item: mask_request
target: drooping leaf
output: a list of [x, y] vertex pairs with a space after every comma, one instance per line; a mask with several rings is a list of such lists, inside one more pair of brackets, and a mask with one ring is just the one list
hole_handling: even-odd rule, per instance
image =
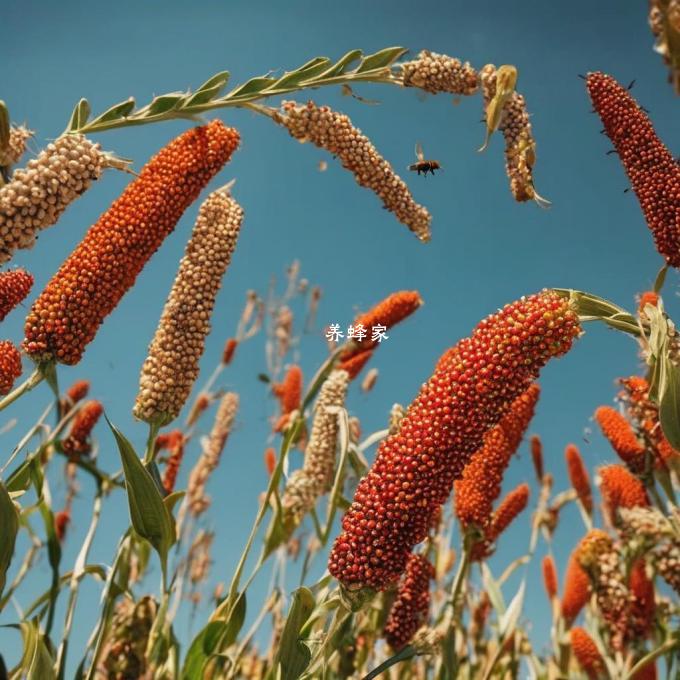
[[125, 476], [129, 508], [132, 525], [137, 533], [151, 544], [159, 554], [164, 569], [169, 548], [174, 544], [176, 536], [174, 520], [169, 512], [151, 475], [141, 462], [130, 443], [114, 425], [107, 420], [117, 442]]
[[293, 595], [293, 599], [281, 637], [274, 665], [280, 667], [282, 680], [297, 680], [307, 667], [311, 659], [311, 653], [309, 649], [299, 638], [299, 634], [306, 621], [314, 610], [315, 602], [313, 595], [309, 589], [303, 587], [296, 590]]
[[19, 518], [17, 510], [7, 491], [5, 486], [0, 480], [0, 595], [2, 594], [6, 580], [6, 574], [13, 556], [16, 538], [19, 527]]
[[405, 47], [389, 47], [372, 54], [364, 57], [356, 70], [357, 73], [363, 73], [369, 71], [387, 67], [391, 65], [408, 51]]

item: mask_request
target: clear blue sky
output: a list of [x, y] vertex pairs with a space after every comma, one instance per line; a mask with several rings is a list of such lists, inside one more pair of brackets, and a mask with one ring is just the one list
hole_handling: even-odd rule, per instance
[[[8, 0], [3, 5], [0, 27], [3, 61], [0, 93], [15, 119], [37, 130], [36, 148], [62, 133], [76, 100], [87, 96], [96, 112], [131, 95], [144, 103], [154, 94], [195, 86], [218, 70], [229, 69], [234, 83], [275, 69], [290, 68], [318, 55], [339, 56], [353, 47], [371, 51], [390, 45], [449, 53], [480, 67], [488, 62], [516, 64], [538, 145], [537, 188], [554, 203], [550, 210], [514, 203], [506, 182], [500, 134], [485, 154], [475, 153], [483, 138], [479, 97], [453, 107], [448, 96], [420, 100], [414, 92], [373, 85], [356, 91], [382, 103], [369, 107], [330, 91], [314, 92], [315, 100], [345, 109], [400, 172], [411, 161], [416, 140], [446, 168], [435, 178], [408, 177], [417, 200], [428, 205], [434, 217], [432, 244], [422, 245], [345, 172], [317, 149], [297, 144], [267, 120], [244, 110], [217, 114], [242, 132], [242, 148], [214, 185], [238, 177], [235, 195], [247, 211], [244, 229], [217, 306], [203, 366], [208, 373], [234, 329], [247, 288], [265, 291], [269, 277], [297, 258], [306, 277], [324, 287], [319, 322], [344, 322], [388, 293], [403, 288], [419, 290], [426, 303], [414, 319], [396, 330], [375, 358], [381, 379], [368, 397], [353, 390], [349, 403], [368, 433], [383, 426], [392, 402], [409, 402], [443, 350], [468, 333], [479, 319], [519, 296], [551, 285], [589, 290], [631, 307], [635, 294], [650, 287], [661, 262], [624, 175], [593, 114], [579, 73], [604, 69], [625, 83], [637, 78], [634, 93], [650, 111], [658, 133], [677, 152], [678, 107], [646, 23], [646, 3], [616, 0], [557, 3], [523, 0], [516, 2], [311, 2], [180, 1], [46, 2]], [[79, 366], [59, 371], [62, 385], [87, 376], [111, 419], [140, 447], [146, 430], [130, 416], [140, 368], [197, 209], [193, 206], [100, 332]], [[611, 460], [612, 454], [598, 436], [587, 436], [594, 407], [613, 399], [615, 378], [637, 370], [635, 347], [626, 337], [592, 326], [571, 354], [548, 368], [542, 380], [543, 394], [532, 430], [543, 436], [548, 468], [555, 475], [557, 490], [566, 487], [562, 450], [570, 440], [579, 443], [590, 465]], [[242, 395], [238, 426], [210, 486], [215, 500], [208, 523], [217, 531], [212, 578], [226, 581], [240, 552], [265, 481], [262, 460], [273, 405], [255, 375], [265, 368], [259, 340], [241, 351], [221, 385]], [[30, 250], [15, 259], [35, 273], [37, 293], [88, 228], [129, 180], [110, 171]], [[98, 134], [102, 146], [134, 160], [137, 167], [187, 124], [179, 122]], [[90, 561], [110, 563], [116, 542], [127, 521], [126, 501], [120, 492], [109, 499]], [[539, 582], [538, 559], [525, 614], [539, 649], [546, 641], [549, 611]], [[99, 587], [86, 584], [76, 622], [70, 661], [75, 663], [96, 615]], [[6, 453], [49, 399], [45, 387], [1, 417], [19, 419], [19, 426], [0, 440]], [[89, 519], [91, 488], [84, 480], [62, 566], [69, 569]], [[574, 511], [564, 517], [555, 539], [555, 553], [562, 564], [583, 529]], [[509, 562], [526, 546], [526, 517], [502, 541], [501, 553]], [[309, 378], [325, 350], [321, 339], [306, 338], [302, 365]], [[525, 449], [507, 476], [507, 488], [533, 476]], [[23, 604], [48, 583], [49, 569], [43, 558], [23, 595]], [[100, 426], [102, 465], [113, 470], [119, 463], [110, 435]], [[24, 314], [18, 310], [5, 323], [1, 335], [19, 342]], [[15, 633], [1, 633], [2, 647], [10, 663], [18, 657]], [[667, 284], [666, 307], [677, 312], [677, 276], [672, 271]], [[185, 640], [188, 623], [181, 619], [176, 633]], [[320, 158], [330, 161], [327, 173], [316, 171]], [[194, 447], [185, 463], [184, 476], [198, 453]], [[64, 484], [53, 484], [58, 507]], [[9, 606], [0, 623], [16, 620]]]

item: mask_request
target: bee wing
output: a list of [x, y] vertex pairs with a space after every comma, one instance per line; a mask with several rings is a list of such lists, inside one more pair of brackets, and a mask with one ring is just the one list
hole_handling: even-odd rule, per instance
[[424, 155], [421, 143], [417, 142], [415, 146], [415, 153], [418, 161], [423, 161], [424, 159]]

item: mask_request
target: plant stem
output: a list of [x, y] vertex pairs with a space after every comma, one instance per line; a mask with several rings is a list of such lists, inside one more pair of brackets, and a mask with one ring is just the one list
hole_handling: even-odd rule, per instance
[[18, 399], [24, 394], [32, 390], [45, 379], [44, 373], [38, 368], [36, 368], [26, 381], [20, 385], [3, 398], [0, 401], [0, 411], [2, 411]]

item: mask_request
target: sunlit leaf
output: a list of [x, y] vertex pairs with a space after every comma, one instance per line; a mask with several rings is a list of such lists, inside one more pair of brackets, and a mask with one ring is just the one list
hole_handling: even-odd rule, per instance
[[90, 124], [92, 125], [111, 121], [126, 117], [134, 110], [135, 104], [134, 98], [130, 97], [130, 98], [113, 106], [99, 116], [92, 120]]
[[325, 57], [318, 57], [305, 64], [295, 71], [287, 72], [271, 86], [270, 90], [281, 90], [298, 86], [302, 82], [313, 78], [326, 70], [331, 61]]
[[405, 54], [408, 50], [402, 47], [389, 47], [363, 58], [359, 66], [356, 70], [357, 73], [362, 73], [373, 70], [387, 67], [391, 65], [398, 59]]
[[267, 88], [277, 81], [275, 78], [267, 77], [256, 77], [249, 80], [244, 84], [229, 92], [227, 96], [231, 99], [235, 99], [255, 94]]
[[662, 431], [668, 441], [674, 449], [680, 450], [680, 369], [665, 354], [661, 359], [661, 389], [659, 401], [659, 414]]
[[296, 590], [293, 595], [293, 599], [284, 628], [282, 632], [278, 650], [275, 660], [275, 666], [280, 666], [282, 680], [297, 680], [307, 667], [311, 659], [311, 653], [309, 649], [299, 638], [299, 633], [315, 607], [315, 600], [310, 590], [304, 587]]
[[522, 611], [525, 589], [525, 581], [522, 582], [517, 592], [511, 601], [507, 609], [500, 618], [499, 623], [499, 634], [504, 641], [515, 629], [520, 615]]
[[229, 81], [230, 75], [229, 71], [222, 71], [217, 73], [206, 81], [198, 88], [197, 88], [196, 92], [200, 92], [208, 90], [211, 90], [216, 87], [222, 89], [227, 83]]
[[16, 538], [19, 527], [19, 519], [17, 510], [7, 491], [5, 486], [0, 480], [0, 595], [3, 592], [6, 580], [6, 574], [13, 556]]
[[355, 50], [351, 50], [338, 60], [333, 66], [323, 73], [323, 77], [331, 78], [346, 72], [349, 66], [353, 64], [361, 58], [362, 54], [362, 50], [357, 49]]
[[156, 116], [178, 109], [184, 102], [186, 98], [186, 94], [182, 93], [169, 93], [154, 98], [149, 105], [135, 115]]
[[129, 442], [115, 426], [107, 420], [117, 442], [125, 476], [130, 514], [132, 525], [139, 535], [149, 541], [159, 554], [163, 566], [166, 560], [168, 551], [175, 541], [175, 533], [174, 520], [165, 505], [156, 484], [148, 470], [143, 465]]
[[75, 107], [70, 119], [68, 127], [68, 131], [76, 131], [85, 125], [91, 112], [89, 102], [83, 98], [78, 103]]

